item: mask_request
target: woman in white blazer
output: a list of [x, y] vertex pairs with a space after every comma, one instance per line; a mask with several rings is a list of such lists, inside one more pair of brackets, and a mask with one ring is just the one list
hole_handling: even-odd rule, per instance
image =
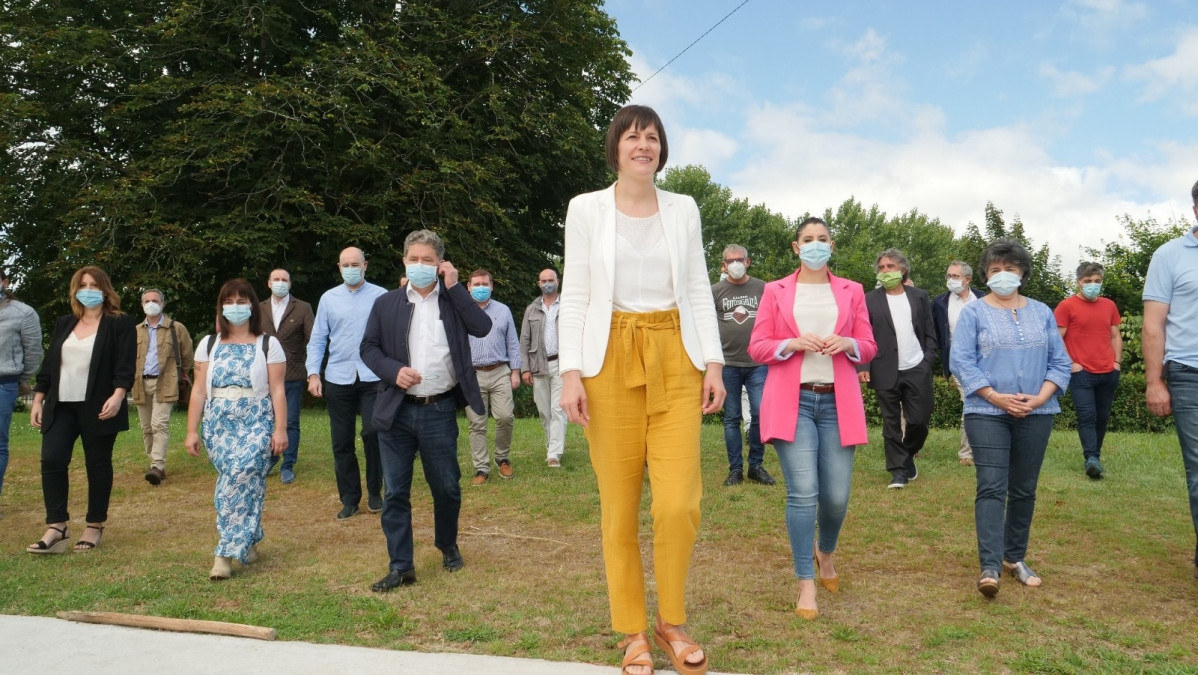
[[622, 669], [629, 675], [646, 675], [652, 672], [644, 582], [638, 539], [641, 493], [646, 466], [653, 496], [654, 564], [659, 605], [653, 641], [666, 652], [679, 674], [706, 673], [707, 657], [681, 627], [685, 622], [685, 586], [700, 517], [700, 430], [702, 415], [720, 410], [725, 394], [722, 379], [723, 356], [703, 250], [698, 209], [692, 197], [657, 190], [654, 179], [669, 155], [661, 118], [647, 106], [627, 106], [617, 113], [606, 134], [607, 165], [619, 175], [616, 183], [604, 190], [578, 196], [571, 201], [566, 218], [564, 280], [559, 321], [559, 359], [563, 383], [561, 403], [570, 420], [584, 426], [600, 494], [602, 538], [613, 629], [625, 634]]

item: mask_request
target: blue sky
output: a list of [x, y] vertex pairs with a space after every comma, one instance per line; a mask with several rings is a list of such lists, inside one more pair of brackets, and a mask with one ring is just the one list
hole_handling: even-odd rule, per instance
[[[738, 196], [791, 216], [833, 208], [852, 195], [891, 214], [917, 209], [961, 231], [970, 222], [981, 222], [985, 202], [992, 201], [1009, 216], [1020, 215], [1034, 241], [1049, 244], [1069, 268], [1080, 258], [1080, 247], [1119, 237], [1116, 216], [1193, 219], [1188, 192], [1198, 177], [1198, 1], [1059, 0], [992, 3], [936, 2], [864, 2], [812, 3], [799, 0], [753, 0], [632, 95], [631, 102], [650, 104], [662, 114], [671, 142], [670, 165], [701, 164]], [[742, 1], [738, 0], [607, 0], [606, 6], [632, 50], [631, 65], [645, 79]]]

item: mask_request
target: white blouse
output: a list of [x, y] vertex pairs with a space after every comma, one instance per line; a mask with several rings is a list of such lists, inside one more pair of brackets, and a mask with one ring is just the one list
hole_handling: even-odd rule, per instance
[[62, 346], [60, 355], [59, 402], [85, 402], [87, 389], [90, 363], [96, 335], [95, 333], [83, 339], [78, 339], [72, 330], [68, 335]]
[[[838, 308], [830, 284], [824, 284], [796, 284], [795, 298], [793, 308], [793, 315], [800, 334], [811, 333], [825, 338], [834, 332], [838, 317]], [[800, 378], [802, 383], [829, 384], [834, 382], [834, 374], [832, 357], [808, 351], [804, 352]]]
[[616, 256], [613, 295], [613, 308], [617, 311], [642, 313], [675, 309], [677, 305], [673, 285], [672, 269], [660, 212], [645, 218], [632, 217], [616, 210]]

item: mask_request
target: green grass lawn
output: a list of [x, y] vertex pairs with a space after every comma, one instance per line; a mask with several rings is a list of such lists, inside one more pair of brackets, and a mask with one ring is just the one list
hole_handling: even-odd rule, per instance
[[[726, 458], [719, 426], [704, 428], [704, 518], [690, 578], [688, 631], [706, 647], [715, 670], [760, 673], [807, 671], [1077, 672], [1108, 671], [1198, 672], [1198, 581], [1192, 579], [1193, 538], [1177, 441], [1173, 435], [1111, 434], [1104, 456], [1108, 477], [1098, 483], [1085, 478], [1075, 434], [1056, 431], [1042, 475], [1028, 561], [1045, 579], [1042, 589], [1024, 589], [1006, 576], [998, 599], [988, 603], [973, 589], [977, 574], [972, 470], [956, 463], [956, 431], [934, 431], [923, 453], [919, 479], [904, 491], [887, 490], [879, 433], [857, 455], [852, 498], [838, 553], [841, 593], [819, 595], [821, 618], [811, 623], [794, 617], [795, 585], [783, 517], [785, 488], [749, 484], [725, 489]], [[429, 651], [454, 651], [616, 664], [620, 653], [609, 624], [598, 527], [598, 499], [580, 428], [571, 427], [562, 470], [546, 469], [541, 429], [535, 420], [518, 420], [513, 451], [514, 479], [472, 488], [465, 425], [460, 441], [464, 497], [460, 542], [467, 568], [453, 576], [443, 572], [432, 539], [431, 499], [418, 471], [414, 491], [417, 585], [378, 596], [368, 586], [387, 571], [387, 558], [377, 516], [364, 514], [340, 522], [324, 411], [305, 411], [297, 483], [283, 487], [273, 475], [268, 484], [261, 562], [221, 584], [207, 581], [215, 535], [212, 496], [214, 473], [206, 460], [182, 452], [184, 417], [176, 413], [165, 484], [153, 489], [141, 478], [147, 466], [137, 431], [121, 435], [116, 448], [116, 481], [104, 544], [91, 555], [33, 556], [23, 550], [44, 531], [38, 462], [39, 439], [21, 412], [14, 418], [11, 459], [0, 508], [0, 614], [49, 615], [61, 610], [94, 610], [231, 621], [276, 627], [281, 639]], [[81, 533], [86, 502], [82, 450], [72, 464], [72, 538]], [[651, 569], [647, 507], [643, 516], [646, 569]], [[766, 467], [780, 479], [776, 455], [768, 448]], [[658, 668], [669, 663], [657, 652]]]

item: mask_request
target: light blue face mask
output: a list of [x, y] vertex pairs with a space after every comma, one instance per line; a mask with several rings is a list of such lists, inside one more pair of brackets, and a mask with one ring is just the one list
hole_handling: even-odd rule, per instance
[[1081, 294], [1088, 300], [1093, 301], [1098, 297], [1101, 291], [1102, 285], [1101, 283], [1090, 283], [1081, 285]]
[[818, 270], [823, 268], [831, 257], [832, 247], [828, 242], [812, 241], [800, 246], [799, 251], [799, 256], [804, 265], [813, 270]]
[[361, 283], [363, 279], [363, 271], [361, 267], [342, 267], [340, 268], [343, 281], [350, 286], [355, 286]]
[[989, 276], [987, 283], [988, 287], [999, 296], [1008, 296], [1015, 292], [1021, 285], [1022, 281], [1020, 276], [1010, 272], [1002, 271]]
[[86, 308], [93, 308], [103, 303], [104, 295], [102, 291], [95, 289], [79, 289], [75, 295], [76, 299]]
[[291, 283], [282, 281], [271, 282], [271, 290], [273, 295], [277, 297], [282, 298], [289, 294], [290, 284]]
[[249, 305], [237, 304], [226, 304], [222, 306], [222, 315], [233, 325], [240, 326], [246, 323], [251, 316], [251, 308]]
[[405, 274], [413, 288], [423, 289], [435, 283], [437, 274], [437, 267], [420, 263], [405, 265]]
[[471, 289], [471, 295], [474, 300], [481, 303], [490, 300], [492, 289], [489, 287], [478, 286]]

